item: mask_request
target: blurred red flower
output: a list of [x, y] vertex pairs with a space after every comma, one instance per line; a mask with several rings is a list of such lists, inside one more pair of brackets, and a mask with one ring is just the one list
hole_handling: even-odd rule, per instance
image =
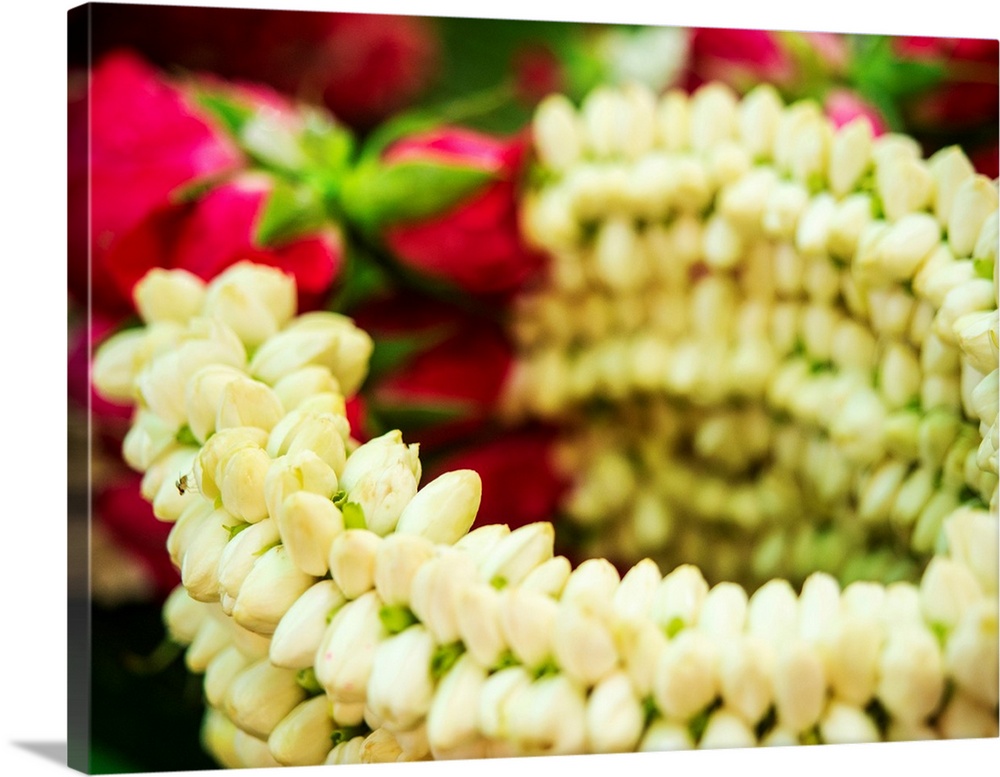
[[470, 437], [480, 432], [492, 418], [511, 365], [511, 347], [501, 327], [492, 320], [471, 314], [440, 302], [411, 295], [385, 298], [366, 305], [352, 313], [356, 323], [373, 336], [377, 346], [372, 375], [364, 389], [364, 417], [358, 416], [359, 422], [377, 422], [388, 428], [401, 428], [408, 440], [419, 443], [427, 450]]
[[689, 80], [687, 86], [692, 89], [708, 81], [723, 81], [740, 92], [744, 92], [760, 82], [768, 82], [780, 88], [789, 84], [796, 75], [795, 62], [782, 44], [778, 33], [766, 30], [695, 28], [690, 39]]
[[[103, 58], [91, 73], [89, 89], [74, 96], [69, 105], [70, 142], [69, 185], [70, 236], [69, 285], [71, 295], [81, 302], [87, 299], [88, 283], [94, 309], [120, 319], [133, 311], [131, 294], [134, 284], [152, 267], [185, 268], [208, 280], [235, 261], [247, 259], [280, 267], [296, 276], [304, 308], [319, 304], [335, 278], [341, 262], [342, 247], [338, 230], [332, 223], [309, 234], [265, 243], [257, 233], [275, 179], [243, 172], [251, 164], [227, 129], [196, 101], [193, 90], [181, 89], [132, 52], [115, 52]], [[274, 119], [283, 128], [293, 129], [296, 118], [286, 100], [257, 85], [226, 87], [239, 108]]]
[[162, 600], [180, 581], [180, 576], [164, 549], [172, 524], [161, 521], [154, 516], [151, 504], [142, 497], [140, 490], [141, 476], [133, 473], [126, 473], [112, 482], [102, 485], [95, 494], [93, 508], [95, 517], [108, 532], [121, 549], [143, 565], [154, 583], [154, 595]]
[[412, 104], [435, 79], [441, 60], [441, 45], [433, 20], [420, 17], [384, 14], [336, 13], [263, 9], [97, 5], [93, 12], [93, 44], [98, 54], [119, 45], [141, 49], [153, 62], [164, 68], [214, 72], [223, 78], [259, 81], [299, 99], [325, 105], [343, 121], [358, 129], [369, 128], [394, 112]]
[[526, 427], [503, 432], [489, 440], [481, 441], [431, 463], [423, 479], [428, 482], [439, 474], [456, 469], [469, 468], [479, 473], [483, 481], [482, 500], [474, 526], [501, 523], [514, 528], [532, 522], [554, 520], [568, 483], [553, 464], [556, 431], [546, 427]]
[[941, 65], [943, 72], [943, 79], [930, 90], [921, 91], [905, 104], [908, 126], [917, 131], [954, 131], [991, 123], [995, 134], [1000, 98], [1000, 41], [992, 40], [903, 36], [893, 39], [896, 52], [905, 59]]
[[[407, 167], [415, 171], [412, 183], [419, 184], [422, 172], [432, 167], [445, 174], [457, 170], [481, 174], [482, 180], [455, 200], [442, 203], [430, 215], [417, 218], [388, 216], [383, 225], [384, 242], [398, 261], [418, 274], [453, 285], [466, 292], [479, 295], [503, 295], [515, 290], [542, 267], [542, 257], [525, 245], [520, 235], [517, 201], [519, 178], [528, 148], [527, 137], [501, 138], [457, 128], [441, 128], [402, 139], [392, 144], [382, 158], [382, 168]], [[415, 196], [435, 196], [435, 192], [421, 192], [418, 186], [414, 191]]]
[[884, 134], [888, 129], [887, 124], [878, 109], [852, 90], [845, 88], [835, 88], [828, 93], [824, 102], [824, 108], [826, 113], [837, 127], [848, 123], [859, 116], [866, 118], [871, 126], [875, 137]]

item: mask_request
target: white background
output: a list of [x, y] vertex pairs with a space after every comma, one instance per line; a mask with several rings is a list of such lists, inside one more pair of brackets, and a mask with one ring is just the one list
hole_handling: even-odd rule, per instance
[[[61, 775], [67, 767], [37, 751], [59, 753], [66, 740], [66, 557], [64, 481], [66, 472], [65, 399], [65, 63], [66, 13], [74, 4], [49, 0], [24, 0], [5, 5], [0, 31], [3, 89], [0, 93], [0, 256], [3, 327], [0, 354], [0, 443], [3, 491], [0, 500], [0, 701], [3, 717], [0, 754], [3, 775]], [[947, 0], [941, 3], [837, 0], [825, 5], [813, 2], [695, 0], [683, 3], [618, 0], [604, 4], [577, 2], [564, 6], [550, 0], [506, 0], [501, 3], [405, 2], [313, 2], [298, 0], [287, 5], [299, 10], [346, 10], [438, 15], [521, 18], [978, 37], [1000, 38], [990, 0]], [[970, 774], [994, 772], [1000, 760], [1000, 739], [968, 742], [783, 749], [769, 752], [742, 751], [548, 759], [475, 764], [476, 775], [501, 775], [511, 768], [539, 774], [551, 770], [628, 770], [651, 775], [673, 770], [733, 774], [824, 774], [937, 775], [958, 770]], [[468, 764], [420, 764], [395, 767], [350, 767], [365, 774], [461, 774]], [[269, 8], [279, 3], [218, 0], [191, 4]], [[322, 766], [295, 773], [319, 774]], [[270, 773], [274, 770], [251, 770], [246, 774]]]

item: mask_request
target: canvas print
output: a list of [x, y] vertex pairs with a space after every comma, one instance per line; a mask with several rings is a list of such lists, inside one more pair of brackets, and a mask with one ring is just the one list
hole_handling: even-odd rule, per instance
[[891, 35], [94, 3], [68, 13], [69, 326], [70, 766], [86, 773], [109, 773], [788, 746], [998, 737], [998, 40]]

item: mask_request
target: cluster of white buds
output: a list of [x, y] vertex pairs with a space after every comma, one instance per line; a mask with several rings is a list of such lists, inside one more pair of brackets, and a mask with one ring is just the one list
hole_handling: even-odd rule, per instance
[[[917, 142], [898, 133], [875, 137], [863, 118], [836, 129], [812, 101], [784, 105], [773, 88], [762, 85], [741, 99], [722, 84], [708, 84], [689, 95], [676, 90], [659, 97], [640, 86], [596, 89], [577, 107], [559, 94], [542, 101], [533, 122], [538, 181], [523, 197], [522, 216], [527, 239], [550, 256], [549, 273], [514, 304], [509, 322], [519, 353], [504, 405], [513, 418], [548, 418], [567, 429], [560, 459], [576, 484], [563, 508], [602, 552], [626, 559], [648, 553], [665, 567], [696, 560], [714, 578], [756, 584], [778, 573], [801, 581], [810, 570], [827, 569], [841, 576], [909, 577], [942, 545], [945, 517], [969, 503], [997, 512], [997, 295], [998, 189], [954, 146], [923, 160]], [[886, 548], [887, 525], [896, 545]]]
[[[421, 487], [418, 451], [394, 432], [359, 445], [350, 438], [341, 395], [329, 389], [340, 365], [336, 358], [321, 366], [296, 364], [294, 388], [277, 380], [278, 417], [256, 425], [216, 424], [193, 448], [186, 491], [167, 546], [183, 582], [165, 604], [164, 619], [193, 673], [204, 673], [204, 744], [222, 766], [251, 767], [805, 743], [997, 735], [997, 520], [990, 511], [966, 506], [944, 519], [945, 552], [935, 555], [919, 584], [858, 582], [844, 587], [825, 572], [811, 575], [799, 592], [779, 577], [752, 592], [731, 581], [710, 586], [697, 566], [682, 564], [666, 575], [647, 557], [622, 576], [611, 562], [596, 557], [575, 567], [555, 552], [553, 524], [486, 525], [471, 531], [482, 494], [478, 475], [467, 470], [446, 473]], [[192, 372], [184, 397], [216, 404], [218, 420], [231, 398]], [[164, 347], [131, 372], [135, 386], [147, 374], [175, 377], [160, 366], [176, 352]], [[290, 320], [258, 343], [251, 361], [284, 334], [308, 325], [308, 317]], [[107, 365], [122, 365], [114, 343], [99, 354], [98, 385], [111, 386]], [[179, 465], [175, 449], [152, 461], [147, 473]], [[121, 396], [145, 397], [122, 383]], [[230, 365], [226, 361], [200, 365], [203, 371]], [[137, 425], [151, 408], [139, 406]]]

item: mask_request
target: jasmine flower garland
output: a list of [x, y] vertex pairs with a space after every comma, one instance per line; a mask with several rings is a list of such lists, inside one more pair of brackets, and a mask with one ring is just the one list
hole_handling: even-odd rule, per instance
[[[294, 288], [276, 271], [244, 264], [206, 285], [180, 272], [153, 271], [136, 292], [146, 327], [121, 333], [98, 353], [94, 379], [103, 393], [138, 406], [125, 451], [160, 519], [174, 523], [167, 547], [183, 581], [165, 605], [164, 618], [193, 672], [205, 674], [205, 745], [223, 767], [265, 766], [997, 735], [996, 189], [951, 152], [925, 164], [904, 137], [874, 141], [855, 125], [835, 134], [809, 106], [782, 107], [765, 89], [739, 102], [715, 86], [690, 98], [600, 91], [579, 115], [557, 97], [541, 106], [535, 132], [541, 161], [556, 174], [526, 199], [526, 222], [566, 277], [526, 301], [517, 325], [525, 340], [524, 370], [511, 397], [511, 412], [560, 416], [598, 394], [619, 403], [606, 421], [579, 433], [599, 455], [576, 458], [582, 492], [571, 512], [605, 532], [597, 544], [613, 551], [670, 549], [671, 531], [698, 537], [689, 515], [730, 519], [753, 542], [779, 531], [770, 559], [753, 559], [763, 585], [720, 582], [710, 553], [664, 565], [646, 557], [623, 574], [603, 557], [573, 565], [555, 553], [553, 524], [472, 527], [482, 493], [476, 472], [454, 471], [421, 486], [419, 451], [394, 432], [359, 445], [351, 436], [343, 401], [363, 380], [372, 341], [348, 320], [333, 314], [294, 315]], [[795, 513], [805, 493], [845, 560], [891, 525], [914, 553], [908, 581], [846, 583], [789, 555], [784, 533], [818, 526], [817, 515]], [[669, 229], [667, 256], [688, 256], [684, 274], [664, 261], [662, 284], [677, 308], [649, 299], [648, 314], [664, 317], [647, 341], [624, 302], [660, 288], [632, 249], [641, 238], [626, 203], [643, 205], [643, 233]], [[598, 284], [609, 326], [582, 340], [589, 318], [535, 318], [539, 298], [579, 311], [572, 294]], [[608, 346], [647, 355], [630, 363], [598, 354], [576, 376], [574, 359]], [[643, 175], [584, 162], [596, 156], [643, 164]], [[926, 221], [905, 218], [930, 213], [947, 238], [925, 241]], [[639, 430], [620, 419], [652, 428], [662, 449], [645, 451]], [[644, 471], [665, 480], [654, 494], [641, 489]], [[705, 477], [717, 465], [737, 474], [724, 480]], [[628, 445], [648, 457], [638, 471]], [[639, 391], [658, 395], [633, 410]], [[737, 198], [738, 183], [758, 194]], [[746, 573], [739, 559], [725, 572]]]
[[508, 324], [519, 350], [505, 405], [511, 418], [553, 420], [564, 429], [559, 466], [576, 483], [562, 506], [591, 551], [623, 562], [648, 554], [663, 565], [696, 562], [711, 579], [734, 579], [754, 587], [779, 574], [800, 583], [818, 568], [846, 579], [916, 579], [928, 555], [939, 547], [943, 518], [969, 500], [996, 513], [997, 187], [952, 146], [924, 161], [914, 140], [902, 135], [875, 136], [863, 117], [837, 130], [812, 101], [784, 106], [771, 86], [760, 86], [741, 100], [722, 84], [709, 84], [691, 95], [675, 90], [659, 98], [640, 86], [596, 89], [578, 108], [557, 94], [542, 102], [534, 118], [537, 182], [523, 197], [524, 232], [551, 260], [548, 276], [519, 298]]

